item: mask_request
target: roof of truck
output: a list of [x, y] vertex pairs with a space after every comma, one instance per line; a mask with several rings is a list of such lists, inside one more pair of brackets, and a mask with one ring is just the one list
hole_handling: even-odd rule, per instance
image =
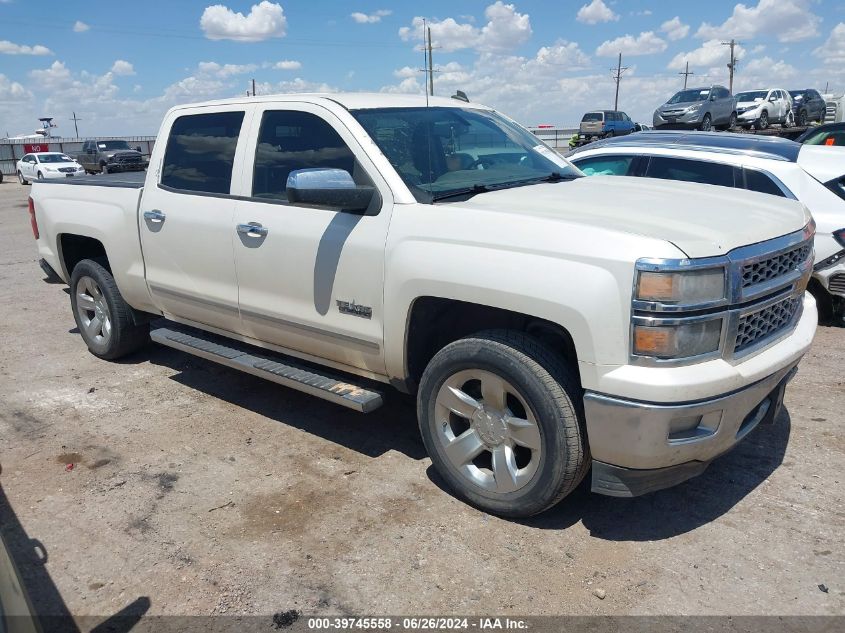
[[180, 105], [176, 109], [255, 103], [302, 101], [310, 102], [331, 101], [349, 110], [381, 108], [424, 107], [466, 107], [486, 109], [491, 109], [486, 106], [476, 103], [468, 103], [461, 100], [445, 97], [428, 97], [420, 95], [375, 93], [293, 93], [262, 95], [251, 97], [246, 96], [227, 99]]

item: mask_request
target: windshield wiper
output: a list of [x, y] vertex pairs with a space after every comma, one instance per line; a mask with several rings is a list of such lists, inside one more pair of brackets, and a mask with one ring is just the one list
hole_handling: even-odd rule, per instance
[[552, 172], [550, 175], [542, 178], [536, 179], [535, 182], [548, 182], [553, 183], [565, 181], [570, 181], [582, 177], [576, 174], [562, 174], [558, 172]]
[[491, 187], [481, 184], [474, 184], [472, 187], [450, 191], [432, 195], [432, 202], [455, 197], [464, 196], [471, 197], [480, 193], [492, 191], [495, 187]]

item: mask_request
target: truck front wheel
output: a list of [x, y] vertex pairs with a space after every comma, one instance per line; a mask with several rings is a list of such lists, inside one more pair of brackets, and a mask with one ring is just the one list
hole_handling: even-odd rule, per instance
[[111, 274], [101, 263], [90, 259], [80, 261], [74, 268], [71, 277], [71, 304], [75, 320], [82, 337], [92, 354], [103, 359], [116, 359], [127, 355], [143, 347], [149, 341], [149, 324], [135, 325], [132, 318], [131, 308], [123, 299]]
[[478, 508], [505, 517], [528, 517], [551, 507], [577, 487], [589, 468], [589, 454], [579, 387], [565, 364], [534, 338], [519, 332], [496, 330], [481, 333], [450, 343], [436, 354], [423, 373], [418, 394], [418, 419], [423, 440], [434, 465], [451, 489], [459, 496]]

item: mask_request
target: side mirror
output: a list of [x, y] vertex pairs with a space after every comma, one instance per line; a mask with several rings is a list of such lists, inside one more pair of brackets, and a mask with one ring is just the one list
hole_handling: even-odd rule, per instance
[[291, 171], [288, 177], [286, 185], [286, 193], [288, 201], [293, 204], [311, 205], [332, 207], [351, 212], [363, 212], [367, 210], [376, 194], [374, 187], [356, 185], [351, 175], [346, 170], [329, 168], [309, 168]]
[[709, 98], [710, 101], [716, 101], [717, 98], [715, 94], [711, 94]]
[[140, 154], [141, 152], [142, 154], [142, 150], [140, 146], [137, 146], [133, 149]]

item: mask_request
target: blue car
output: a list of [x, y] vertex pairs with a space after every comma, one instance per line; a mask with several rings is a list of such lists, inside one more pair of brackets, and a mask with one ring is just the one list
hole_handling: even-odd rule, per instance
[[587, 112], [582, 119], [579, 130], [579, 139], [586, 142], [595, 138], [603, 138], [631, 134], [635, 129], [635, 124], [626, 113], [620, 111], [602, 110]]

